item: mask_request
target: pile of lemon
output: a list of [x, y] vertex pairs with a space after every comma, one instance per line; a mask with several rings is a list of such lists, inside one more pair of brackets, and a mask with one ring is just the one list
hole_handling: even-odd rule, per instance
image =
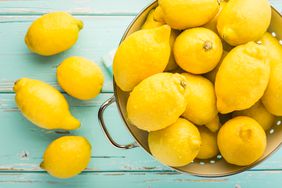
[[282, 47], [277, 39], [267, 32], [271, 19], [271, 7], [268, 0], [231, 0], [227, 1], [209, 0], [177, 0], [158, 0], [158, 7], [150, 11], [142, 28], [125, 39], [118, 48], [113, 65], [114, 79], [120, 89], [130, 93], [127, 103], [127, 115], [130, 122], [138, 128], [149, 132], [148, 142], [151, 153], [164, 164], [176, 167], [187, 165], [195, 159], [210, 159], [220, 153], [227, 162], [236, 165], [243, 166], [250, 165], [262, 157], [267, 145], [266, 132], [274, 123], [277, 117], [282, 115]]
[[[38, 127], [51, 130], [74, 130], [79, 128], [81, 124], [79, 120], [72, 115], [69, 110], [69, 105], [63, 94], [52, 86], [42, 81], [29, 78], [22, 78], [15, 81], [14, 90], [16, 94], [15, 99], [19, 109], [25, 117]], [[28, 29], [25, 39], [25, 43], [30, 50], [35, 53], [42, 56], [50, 56], [55, 55], [69, 49], [76, 43], [80, 31], [83, 27], [83, 22], [75, 18], [71, 15], [65, 12], [53, 12], [44, 15], [35, 20]], [[81, 136], [63, 136], [50, 143], [45, 152], [40, 167], [44, 169], [53, 176], [59, 178], [69, 178], [75, 176], [85, 169], [90, 161], [91, 155], [91, 145], [85, 137]], [[85, 58], [76, 56], [72, 56], [67, 58], [58, 65], [56, 77], [59, 84], [64, 91], [71, 96], [77, 99], [84, 100], [88, 100], [96, 97], [100, 92], [103, 86], [104, 78], [102, 71], [94, 62]]]

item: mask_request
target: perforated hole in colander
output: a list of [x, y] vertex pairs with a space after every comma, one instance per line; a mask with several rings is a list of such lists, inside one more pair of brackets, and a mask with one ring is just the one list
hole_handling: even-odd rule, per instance
[[206, 162], [202, 161], [198, 163], [201, 165], [204, 165], [205, 163]]
[[215, 160], [210, 160], [210, 163], [213, 164], [215, 163]]

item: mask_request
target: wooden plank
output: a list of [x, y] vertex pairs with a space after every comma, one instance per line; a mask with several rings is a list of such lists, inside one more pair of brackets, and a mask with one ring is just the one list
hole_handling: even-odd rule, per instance
[[132, 16], [120, 16], [116, 17], [112, 16], [79, 16], [78, 18], [84, 21], [85, 26], [80, 35], [78, 42], [69, 50], [56, 56], [48, 57], [44, 57], [36, 55], [30, 52], [24, 43], [24, 37], [29, 25], [38, 16], [0, 16], [0, 24], [1, 28], [0, 37], [1, 41], [0, 46], [0, 92], [12, 92], [12, 89], [14, 81], [22, 77], [27, 77], [39, 79], [45, 81], [58, 88], [55, 74], [57, 65], [66, 58], [74, 55], [86, 57], [96, 62], [102, 69], [106, 78], [104, 83], [103, 92], [112, 92], [112, 77], [102, 64], [101, 59], [107, 52], [118, 46], [120, 39], [127, 27], [134, 17]]
[[[38, 165], [41, 161], [41, 157], [47, 145], [56, 138], [64, 135], [38, 128], [33, 125], [24, 118], [17, 109], [14, 100], [14, 94], [0, 94], [0, 171], [41, 171]], [[102, 94], [92, 101], [79, 101], [67, 96], [67, 98], [71, 106], [71, 110], [76, 118], [81, 120], [82, 124], [81, 128], [71, 133], [73, 134], [86, 136], [93, 146], [92, 160], [87, 171], [150, 171], [171, 170], [156, 161], [142, 149], [138, 148], [129, 150], [121, 150], [113, 147], [105, 137], [98, 123], [97, 114], [99, 107], [105, 100], [109, 98], [113, 94]], [[117, 106], [111, 105], [105, 115], [108, 126], [115, 139], [120, 143], [129, 143], [134, 141], [126, 129], [117, 111]], [[254, 169], [258, 170], [273, 169], [273, 170], [282, 169], [282, 149], [272, 157]]]
[[135, 15], [147, 5], [154, 1], [152, 0], [118, 0], [120, 1], [113, 0], [109, 1], [101, 0], [55, 0], [51, 1], [41, 0], [0, 0], [0, 15], [16, 15], [18, 14], [23, 15], [38, 14], [42, 14], [53, 11], [65, 11], [69, 12], [73, 14], [82, 15], [105, 15], [109, 14], [120, 15]]
[[[21, 15], [42, 14], [53, 11], [67, 11], [73, 14], [80, 15], [136, 15], [140, 11], [147, 5], [154, 1], [152, 0], [118, 0], [120, 1], [113, 0], [109, 1], [101, 0], [55, 0], [51, 1], [41, 0], [0, 0], [0, 15]], [[281, 8], [282, 2], [279, 0], [269, 0], [274, 6], [279, 7], [281, 12]]]
[[84, 173], [71, 179], [62, 179], [62, 180], [51, 177], [45, 173], [0, 173], [0, 188], [21, 188], [23, 187], [36, 188], [58, 187], [63, 188], [76, 188], [80, 187], [87, 188], [99, 187], [108, 188], [122, 188], [126, 187], [143, 188], [145, 187], [150, 188], [185, 188], [189, 187], [206, 188], [204, 187], [213, 188], [224, 188], [228, 187], [243, 188], [245, 187], [250, 188], [281, 187], [281, 181], [282, 171], [257, 171], [253, 172], [247, 172], [237, 175], [228, 177], [216, 178], [200, 178], [182, 174], [167, 172], [114, 172], [92, 173]]

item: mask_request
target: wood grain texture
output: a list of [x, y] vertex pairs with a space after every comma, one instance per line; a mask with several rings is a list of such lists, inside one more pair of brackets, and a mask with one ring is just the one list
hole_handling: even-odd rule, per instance
[[[72, 134], [85, 136], [91, 143], [93, 148], [92, 159], [87, 171], [117, 171], [121, 170], [128, 171], [132, 170], [151, 171], [171, 170], [153, 159], [150, 155], [146, 153], [143, 149], [139, 148], [128, 150], [120, 150], [112, 147], [104, 135], [98, 123], [97, 117], [97, 113], [100, 106], [106, 99], [110, 98], [112, 94], [102, 94], [97, 98], [91, 101], [79, 101], [67, 96], [73, 115], [79, 119], [82, 123], [81, 129], [66, 134], [58, 133], [38, 128], [24, 118], [18, 110], [14, 101], [14, 94], [2, 94], [0, 100], [0, 118], [1, 122], [0, 127], [0, 140], [0, 146], [1, 150], [0, 157], [0, 171], [42, 171], [38, 166], [41, 161], [41, 157], [47, 145], [53, 140], [63, 135], [67, 135]], [[116, 140], [121, 143], [129, 143], [133, 141], [118, 113], [116, 105], [111, 105], [105, 114], [107, 126]], [[278, 170], [282, 169], [282, 149], [267, 160], [255, 168], [255, 170]]]
[[66, 180], [61, 180], [53, 178], [44, 173], [23, 173], [19, 172], [15, 173], [0, 173], [0, 188], [16, 188], [20, 187], [37, 188], [47, 188], [51, 187], [62, 188], [79, 188], [84, 187], [110, 188], [122, 188], [126, 187], [143, 188], [172, 188], [176, 187], [183, 188], [191, 187], [200, 188], [228, 188], [226, 187], [235, 188], [263, 188], [267, 187], [276, 188], [281, 187], [281, 181], [282, 171], [256, 171], [254, 172], [247, 172], [230, 177], [216, 178], [212, 179], [193, 177], [188, 175], [180, 174], [173, 172], [106, 172], [84, 173], [76, 177]]
[[66, 11], [76, 15], [136, 15], [140, 11], [147, 5], [154, 1], [152, 0], [92, 0], [48, 0], [50, 1], [42, 0], [0, 0], [0, 15], [21, 15], [42, 14], [53, 11]]
[[[147, 5], [154, 1], [152, 0], [92, 0], [48, 0], [50, 1], [42, 0], [0, 0], [0, 15], [21, 15], [42, 14], [53, 11], [67, 11], [73, 14], [78, 15], [136, 15], [140, 11]], [[282, 3], [281, 0], [270, 0], [271, 4], [277, 7], [281, 7]], [[279, 8], [280, 12], [282, 9]]]
[[[80, 33], [79, 41], [69, 50], [56, 56], [48, 57], [41, 57], [30, 52], [24, 44], [24, 37], [28, 27], [37, 16], [25, 16], [9, 15], [5, 14], [0, 17], [1, 28], [6, 28], [0, 31], [0, 37], [1, 41], [0, 46], [0, 92], [12, 92], [13, 84], [18, 78], [25, 77], [29, 77], [39, 79], [45, 81], [59, 89], [58, 85], [56, 81], [55, 73], [57, 65], [65, 58], [74, 55], [83, 56], [92, 60], [99, 64], [103, 71], [106, 77], [105, 83], [103, 88], [103, 92], [112, 92], [112, 78], [108, 71], [104, 67], [101, 62], [101, 58], [112, 49], [118, 46], [120, 39], [127, 27], [134, 18], [134, 16], [114, 16], [109, 14], [108, 16], [78, 16], [78, 18], [84, 21], [85, 28]], [[0, 7], [4, 6], [3, 2], [11, 5], [9, 6], [24, 6], [27, 2], [36, 4], [35, 9], [42, 4], [37, 4], [37, 1], [15, 1], [12, 3], [9, 1], [0, 2]], [[68, 6], [77, 5], [75, 4], [81, 1], [76, 1], [72, 4], [64, 1], [58, 1], [59, 5], [52, 3], [48, 3], [49, 5], [62, 7], [63, 2]], [[122, 7], [126, 10], [131, 10], [132, 1], [128, 1], [126, 6], [109, 6], [112, 7]], [[272, 1], [278, 9], [282, 10], [281, 1]], [[109, 1], [97, 1], [97, 8]], [[144, 6], [150, 2], [146, 1], [135, 1], [141, 3], [142, 2]], [[87, 1], [82, 4], [88, 5], [91, 8], [92, 4]], [[114, 2], [113, 5], [117, 5]], [[41, 0], [40, 2], [44, 4]]]
[[[282, 149], [257, 167], [241, 174], [229, 177], [210, 179], [194, 177], [184, 174], [180, 174], [161, 164], [155, 160], [141, 148], [129, 150], [119, 150], [110, 145], [99, 127], [97, 116], [99, 106], [107, 99], [112, 96], [112, 77], [103, 66], [100, 58], [113, 48], [117, 46], [122, 35], [126, 28], [133, 19], [135, 15], [153, 0], [14, 0], [0, 0], [0, 114], [0, 188], [21, 188], [26, 187], [37, 188], [58, 187], [62, 188], [99, 187], [148, 187], [164, 188], [179, 187], [234, 187], [238, 188], [245, 187], [281, 187], [282, 169]], [[82, 127], [78, 130], [70, 132], [54, 131], [49, 131], [38, 128], [33, 125], [22, 116], [15, 105], [14, 96], [12, 89], [14, 81], [21, 77], [29, 77], [45, 81], [61, 90], [56, 81], [55, 73], [57, 65], [64, 59], [73, 55], [83, 56], [96, 62], [102, 69], [106, 78], [103, 93], [93, 100], [89, 101], [79, 101], [65, 95], [70, 104], [72, 113], [82, 122]], [[59, 55], [47, 58], [34, 55], [28, 50], [23, 41], [26, 30], [33, 20], [43, 14], [52, 11], [68, 11], [84, 21], [85, 28], [81, 31], [77, 44], [71, 49]], [[72, 179], [64, 180], [59, 180], [51, 177], [41, 170], [38, 166], [46, 146], [57, 137], [71, 134], [86, 136], [93, 146], [92, 159], [87, 169], [80, 175]], [[106, 121], [115, 139], [124, 144], [132, 142], [132, 138], [124, 126], [115, 105], [111, 105], [106, 113]], [[271, 0], [270, 2], [281, 12], [282, 0]]]
[[0, 35], [1, 42], [0, 47], [0, 92], [12, 92], [13, 84], [16, 80], [22, 77], [28, 77], [38, 79], [45, 81], [58, 88], [55, 74], [57, 65], [61, 63], [66, 58], [73, 55], [86, 57], [96, 62], [102, 69], [106, 78], [105, 79], [105, 83], [103, 88], [103, 92], [112, 92], [112, 77], [102, 64], [100, 59], [109, 51], [118, 46], [120, 39], [127, 27], [134, 17], [132, 16], [117, 16], [119, 17], [111, 16], [78, 16], [79, 19], [83, 20], [85, 26], [80, 33], [80, 37], [76, 44], [69, 50], [56, 56], [46, 57], [39, 56], [30, 52], [24, 42], [24, 37], [28, 27], [34, 19], [35, 19], [39, 16], [0, 16], [0, 26], [5, 29], [1, 30]]

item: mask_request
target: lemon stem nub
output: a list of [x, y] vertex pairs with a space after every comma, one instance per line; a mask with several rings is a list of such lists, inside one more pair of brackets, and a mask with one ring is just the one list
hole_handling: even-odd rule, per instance
[[42, 161], [39, 166], [40, 166], [41, 169], [45, 169], [44, 161]]
[[79, 30], [83, 29], [84, 24], [83, 23], [81, 20], [77, 20], [77, 25], [79, 29]]
[[185, 81], [181, 80], [180, 85], [184, 88], [186, 88], [187, 85]]
[[203, 47], [205, 51], [207, 51], [211, 50], [213, 46], [211, 41], [205, 41]]

